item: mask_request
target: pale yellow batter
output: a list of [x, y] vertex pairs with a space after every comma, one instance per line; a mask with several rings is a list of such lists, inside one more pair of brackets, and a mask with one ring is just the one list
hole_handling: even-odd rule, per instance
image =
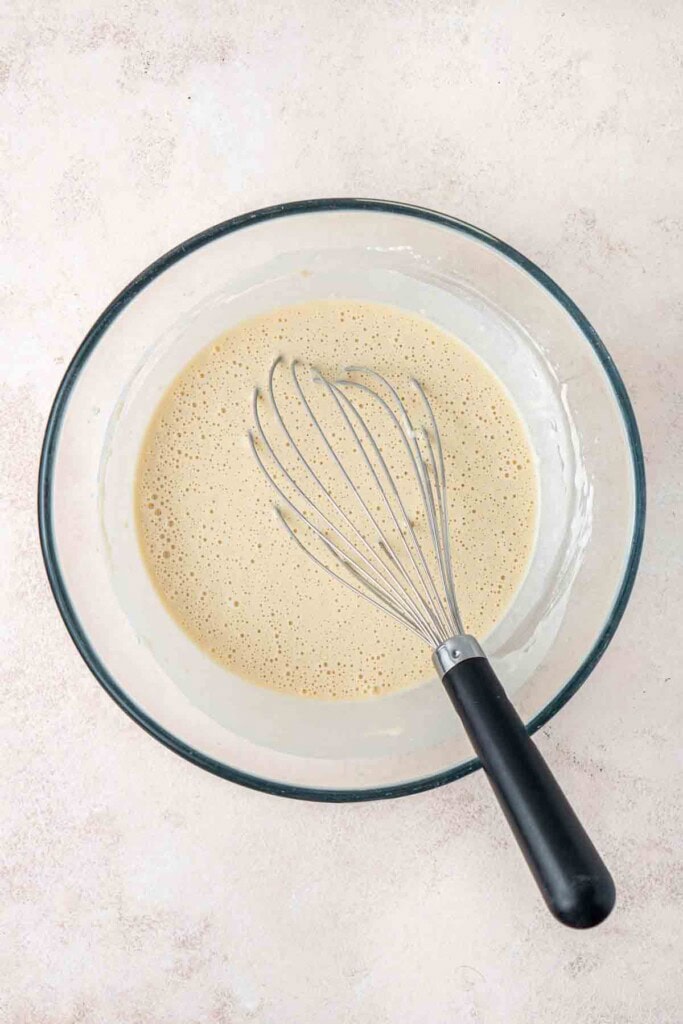
[[[432, 675], [429, 650], [418, 638], [315, 568], [276, 522], [272, 512], [273, 495], [255, 463], [245, 436], [251, 423], [250, 397], [255, 384], [264, 384], [275, 355], [312, 362], [334, 378], [348, 363], [372, 366], [396, 383], [416, 375], [426, 389], [438, 420], [446, 456], [456, 589], [467, 629], [483, 640], [505, 611], [526, 572], [535, 533], [537, 486], [531, 451], [516, 409], [495, 375], [460, 341], [427, 321], [391, 307], [352, 301], [325, 301], [284, 308], [240, 324], [202, 351], [176, 378], [153, 415], [140, 455], [135, 498], [138, 535], [147, 568], [167, 609], [196, 643], [231, 672], [277, 690], [323, 698], [356, 698], [405, 688]], [[393, 434], [385, 434], [389, 456]]]

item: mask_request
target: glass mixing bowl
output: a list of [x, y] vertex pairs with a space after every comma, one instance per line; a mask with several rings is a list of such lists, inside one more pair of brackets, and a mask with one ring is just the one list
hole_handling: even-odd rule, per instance
[[[231, 781], [290, 797], [340, 801], [390, 797], [416, 792], [454, 780], [479, 767], [438, 680], [396, 694], [356, 701], [326, 702], [277, 693], [232, 676], [196, 648], [165, 611], [142, 565], [134, 529], [133, 482], [138, 452], [150, 415], [172, 378], [199, 349], [242, 319], [286, 304], [329, 297], [382, 301], [424, 315], [460, 338], [488, 364], [510, 392], [525, 423], [537, 465], [540, 507], [536, 545], [526, 577], [505, 617], [485, 640], [487, 652], [531, 733], [549, 720], [589, 676], [616, 630], [632, 589], [642, 544], [645, 501], [643, 457], [632, 407], [614, 363], [583, 314], [550, 278], [518, 252], [480, 229], [433, 211], [383, 201], [332, 199], [285, 204], [237, 217], [202, 232], [167, 253], [136, 277], [101, 315], [80, 346], [60, 385], [46, 429], [39, 478], [39, 522], [43, 553], [54, 596], [72, 638], [96, 678], [131, 717], [177, 754]], [[335, 585], [321, 575], [320, 588]]]

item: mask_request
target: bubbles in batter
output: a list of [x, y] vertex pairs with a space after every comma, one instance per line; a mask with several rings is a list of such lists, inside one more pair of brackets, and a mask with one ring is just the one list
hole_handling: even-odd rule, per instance
[[[276, 354], [312, 362], [334, 378], [347, 364], [367, 364], [397, 383], [416, 375], [426, 388], [439, 424], [446, 462], [456, 590], [467, 629], [483, 640], [503, 614], [526, 571], [535, 532], [537, 485], [531, 452], [517, 411], [497, 378], [467, 347], [433, 324], [392, 307], [352, 301], [325, 301], [284, 308], [242, 323], [208, 346], [181, 372], [162, 399], [148, 428], [139, 460], [135, 498], [138, 535], [146, 566], [166, 607], [194, 642], [230, 671], [259, 684], [298, 695], [344, 699], [376, 695], [404, 688], [432, 676], [430, 650], [409, 632], [317, 569], [278, 525], [272, 509], [273, 495], [254, 462], [246, 440], [253, 386], [264, 382]], [[328, 459], [318, 439], [312, 435], [307, 453], [318, 468]], [[296, 417], [284, 392], [283, 413]], [[388, 458], [394, 439], [385, 433]]]

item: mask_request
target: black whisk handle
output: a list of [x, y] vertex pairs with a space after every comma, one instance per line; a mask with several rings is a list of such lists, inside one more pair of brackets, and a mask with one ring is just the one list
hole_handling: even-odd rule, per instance
[[532, 740], [489, 663], [485, 657], [471, 657], [454, 665], [443, 677], [443, 684], [461, 719], [497, 798], [549, 909], [559, 921], [573, 928], [589, 928], [602, 922], [612, 910], [615, 900], [615, 888], [611, 875]]

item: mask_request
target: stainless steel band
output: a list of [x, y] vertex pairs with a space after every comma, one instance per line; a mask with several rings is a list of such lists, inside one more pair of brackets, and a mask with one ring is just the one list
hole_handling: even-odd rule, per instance
[[475, 638], [468, 635], [463, 635], [450, 638], [438, 646], [434, 652], [432, 658], [435, 668], [442, 678], [456, 665], [465, 660], [486, 656]]

